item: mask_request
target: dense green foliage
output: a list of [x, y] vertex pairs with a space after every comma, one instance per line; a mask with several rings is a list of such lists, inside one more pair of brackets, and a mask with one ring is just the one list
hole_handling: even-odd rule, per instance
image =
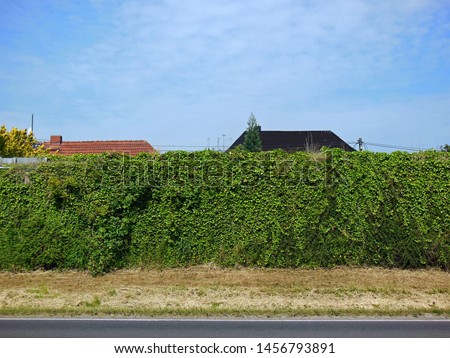
[[244, 135], [244, 140], [243, 145], [244, 149], [253, 152], [257, 152], [262, 150], [262, 143], [260, 135], [260, 128], [254, 115], [251, 113], [247, 124], [247, 128]]
[[237, 149], [228, 153], [209, 151], [191, 153], [179, 152], [132, 157], [117, 155], [51, 157], [49, 162], [32, 166], [17, 166], [0, 172], [0, 269], [14, 270], [29, 269], [88, 269], [95, 274], [122, 267], [179, 266], [213, 262], [225, 266], [240, 265], [274, 267], [328, 267], [336, 265], [372, 265], [388, 267], [415, 268], [431, 266], [450, 269], [450, 154], [435, 151], [412, 154], [397, 152], [391, 154], [334, 150], [313, 154], [301, 152], [289, 154], [281, 151], [251, 153]]

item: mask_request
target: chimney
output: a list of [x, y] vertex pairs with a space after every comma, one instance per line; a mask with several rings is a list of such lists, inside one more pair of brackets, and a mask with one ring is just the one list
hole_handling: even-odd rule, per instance
[[50, 140], [50, 146], [53, 147], [59, 147], [62, 143], [62, 136], [60, 135], [51, 135]]

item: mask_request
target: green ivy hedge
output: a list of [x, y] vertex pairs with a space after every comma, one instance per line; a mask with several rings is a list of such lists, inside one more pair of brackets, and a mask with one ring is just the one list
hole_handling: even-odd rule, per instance
[[118, 155], [51, 157], [49, 162], [32, 166], [16, 166], [0, 172], [0, 270], [58, 269], [87, 269], [96, 274], [123, 267], [182, 266], [213, 262], [219, 265], [232, 266], [237, 265], [275, 267], [328, 267], [338, 265], [370, 265], [405, 268], [438, 267], [448, 270], [450, 266], [450, 154], [431, 151], [413, 154], [397, 152], [391, 154], [366, 152], [347, 153], [340, 150], [325, 150], [319, 153], [300, 152], [289, 154], [280, 151], [252, 153], [237, 150], [227, 153], [208, 151], [190, 153], [179, 152], [131, 157]]

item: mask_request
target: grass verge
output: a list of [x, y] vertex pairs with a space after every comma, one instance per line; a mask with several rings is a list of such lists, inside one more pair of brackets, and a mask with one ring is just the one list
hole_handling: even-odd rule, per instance
[[330, 269], [225, 269], [212, 266], [202, 266], [181, 269], [147, 270], [122, 270], [95, 278], [84, 272], [66, 272], [44, 271], [18, 273], [0, 272], [0, 316], [72, 316], [201, 317], [254, 317], [368, 316], [372, 317], [429, 316], [450, 317], [450, 273], [437, 270], [390, 270], [378, 268], [355, 268], [341, 267]]
[[296, 309], [277, 309], [269, 311], [258, 309], [246, 309], [242, 310], [226, 309], [204, 309], [200, 308], [194, 309], [158, 309], [134, 308], [130, 309], [110, 308], [87, 308], [81, 309], [69, 307], [63, 308], [53, 308], [22, 307], [18, 308], [6, 308], [0, 310], [0, 314], [4, 316], [28, 316], [51, 317], [83, 317], [87, 316], [98, 317], [146, 317], [150, 318], [161, 317], [172, 317], [195, 318], [202, 317], [206, 318], [221, 317], [231, 317], [242, 318], [246, 317], [265, 318], [285, 318], [308, 317], [405, 317], [428, 317], [433, 316], [445, 318], [449, 317], [450, 313], [450, 309], [419, 309], [415, 308], [400, 310], [378, 309]]

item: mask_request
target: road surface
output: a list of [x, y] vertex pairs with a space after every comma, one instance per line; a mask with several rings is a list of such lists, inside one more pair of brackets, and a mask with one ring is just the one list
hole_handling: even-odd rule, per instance
[[313, 320], [265, 320], [227, 319], [223, 320], [213, 319], [84, 319], [74, 319], [0, 318], [0, 338], [148, 338], [450, 338], [450, 320], [441, 319], [427, 320], [403, 319], [405, 320], [391, 319], [386, 320], [372, 319], [364, 320], [358, 319], [340, 320], [336, 319], [328, 320], [323, 319]]

